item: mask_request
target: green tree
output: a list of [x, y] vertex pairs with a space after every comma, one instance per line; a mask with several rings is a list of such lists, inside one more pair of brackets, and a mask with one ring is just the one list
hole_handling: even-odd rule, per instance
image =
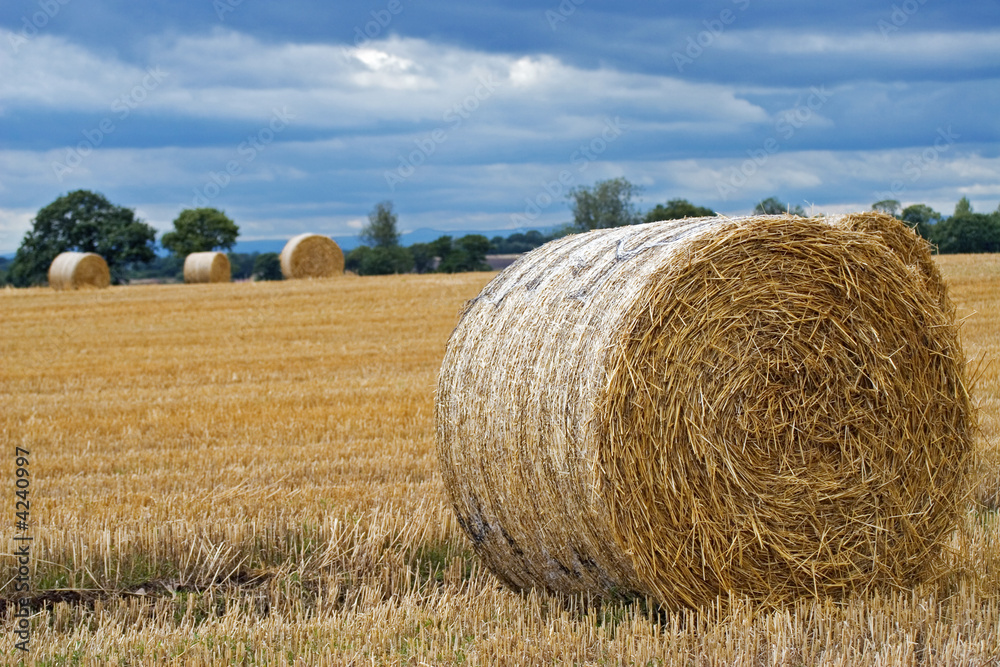
[[754, 215], [783, 215], [787, 214], [794, 215], [804, 218], [806, 214], [802, 207], [797, 204], [793, 206], [790, 204], [784, 204], [776, 197], [769, 197], [756, 203], [758, 204], [753, 208]]
[[486, 236], [479, 235], [466, 235], [456, 240], [442, 257], [437, 271], [449, 273], [492, 270], [485, 260], [490, 247], [490, 243]]
[[971, 204], [967, 197], [963, 196], [957, 203], [954, 212], [954, 217], [958, 217], [974, 213]]
[[685, 199], [672, 199], [667, 202], [666, 205], [658, 204], [652, 209], [647, 212], [644, 217], [644, 222], [650, 222], [688, 218], [695, 217], [707, 217], [717, 215], [712, 209], [704, 207], [697, 206]]
[[237, 253], [229, 252], [227, 255], [230, 262], [231, 270], [231, 276], [233, 280], [246, 280], [252, 278], [255, 263], [260, 254], [259, 252], [247, 253]]
[[252, 275], [253, 279], [259, 281], [278, 281], [283, 279], [279, 255], [273, 252], [260, 253], [254, 260]]
[[190, 253], [217, 250], [231, 250], [239, 234], [238, 226], [220, 210], [213, 208], [184, 209], [174, 221], [174, 231], [163, 234], [160, 245], [178, 256], [185, 257]]
[[1000, 214], [980, 214], [969, 212], [954, 216], [935, 225], [933, 241], [937, 244], [939, 252], [943, 254], [954, 253], [987, 253], [1000, 252]]
[[598, 182], [592, 187], [579, 187], [571, 189], [566, 197], [571, 200], [571, 208], [574, 220], [574, 225], [578, 231], [586, 231], [595, 229], [624, 226], [638, 223], [641, 218], [632, 199], [640, 193], [641, 189], [624, 178], [620, 177]]
[[362, 276], [371, 275], [384, 275], [406, 273], [410, 272], [414, 266], [414, 259], [409, 249], [398, 246], [380, 246], [374, 247], [360, 246], [349, 252], [345, 258], [345, 268]]
[[435, 257], [431, 245], [427, 243], [415, 243], [408, 247], [414, 261], [414, 270], [418, 273], [427, 273], [433, 270]]
[[376, 248], [381, 247], [386, 248], [398, 246], [400, 235], [397, 228], [397, 216], [393, 211], [393, 205], [391, 201], [378, 202], [368, 216], [368, 222], [362, 229], [359, 236], [364, 244]]
[[519, 254], [527, 252], [544, 244], [551, 240], [554, 237], [545, 235], [536, 230], [530, 230], [524, 233], [516, 232], [505, 238], [500, 236], [493, 237], [490, 242], [490, 252], [496, 254]]
[[924, 204], [913, 204], [903, 209], [901, 216], [901, 220], [907, 224], [925, 239], [932, 240], [932, 235], [934, 231], [934, 226], [942, 220], [942, 215], [930, 207]]
[[40, 210], [34, 218], [32, 228], [24, 237], [11, 266], [10, 279], [17, 286], [45, 284], [50, 264], [57, 255], [66, 251], [94, 252], [102, 256], [109, 266], [112, 282], [117, 285], [125, 281], [129, 265], [148, 263], [155, 258], [155, 229], [137, 218], [133, 210], [112, 204], [101, 194], [85, 190], [77, 190], [62, 196]]
[[453, 238], [449, 235], [444, 235], [433, 241], [429, 244], [433, 256], [441, 260], [442, 260], [452, 251], [453, 245]]
[[893, 199], [886, 199], [873, 203], [871, 209], [874, 211], [881, 212], [897, 218], [900, 209], [901, 205], [900, 201]]
[[345, 271], [350, 271], [360, 275], [360, 267], [367, 254], [371, 252], [371, 247], [362, 245], [351, 250], [345, 253]]
[[754, 211], [754, 215], [778, 215], [789, 214], [804, 217], [806, 213], [799, 204], [793, 207], [789, 204], [782, 203], [777, 197], [770, 197], [763, 200], [756, 205]]

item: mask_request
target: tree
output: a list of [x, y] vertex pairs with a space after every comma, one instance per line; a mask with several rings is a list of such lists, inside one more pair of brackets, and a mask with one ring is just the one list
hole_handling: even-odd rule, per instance
[[898, 217], [898, 212], [901, 206], [900, 201], [893, 199], [886, 199], [873, 203], [871, 209], [874, 211], [884, 213], [894, 217]]
[[655, 207], [647, 212], [644, 218], [645, 222], [680, 219], [694, 217], [705, 217], [717, 215], [712, 209], [704, 207], [697, 206], [685, 199], [673, 199], [668, 201], [666, 205], [657, 204]]
[[793, 207], [789, 204], [785, 204], [775, 197], [770, 197], [763, 200], [756, 205], [754, 210], [754, 214], [759, 215], [776, 215], [789, 214], [804, 217], [805, 213], [804, 209], [798, 204]]
[[943, 254], [954, 253], [973, 253], [1000, 252], [1000, 214], [980, 214], [969, 212], [954, 216], [934, 226], [933, 241], [937, 244], [939, 252]]
[[109, 266], [112, 282], [117, 285], [125, 281], [129, 264], [145, 264], [155, 259], [155, 229], [137, 218], [133, 210], [111, 204], [103, 195], [85, 190], [77, 190], [60, 197], [39, 211], [34, 219], [32, 228], [24, 237], [11, 266], [10, 279], [17, 287], [44, 284], [52, 261], [60, 252], [70, 251], [93, 252], [102, 256]]
[[393, 211], [393, 205], [391, 201], [378, 202], [368, 216], [369, 222], [363, 227], [359, 235], [363, 243], [368, 246], [389, 248], [398, 246], [400, 235], [397, 229], [397, 216]]
[[231, 250], [239, 234], [239, 227], [220, 210], [213, 208], [184, 209], [174, 221], [174, 231], [164, 234], [161, 239], [161, 245], [178, 256], [185, 257], [190, 253], [217, 250]]
[[544, 244], [553, 239], [555, 237], [542, 234], [542, 233], [536, 230], [530, 230], [524, 233], [516, 232], [505, 238], [500, 236], [493, 237], [490, 242], [490, 252], [494, 254], [519, 254], [527, 252]]
[[963, 196], [957, 203], [954, 212], [954, 217], [958, 217], [974, 213], [971, 204], [967, 197]]
[[441, 257], [441, 261], [438, 267], [438, 271], [448, 273], [492, 270], [485, 260], [490, 247], [490, 243], [486, 236], [479, 235], [467, 235], [456, 240]]
[[418, 273], [427, 273], [433, 270], [435, 257], [431, 245], [427, 243], [415, 243], [408, 247], [414, 261], [414, 270]]
[[383, 246], [371, 247], [362, 245], [349, 252], [345, 258], [345, 268], [362, 276], [369, 275], [384, 275], [406, 273], [412, 270], [414, 266], [414, 259], [409, 249], [398, 246]]
[[253, 266], [252, 277], [258, 281], [277, 281], [283, 279], [279, 255], [273, 252], [266, 252], [260, 254], [255, 258]]
[[259, 252], [247, 253], [235, 253], [231, 252], [227, 254], [230, 263], [232, 280], [247, 280], [253, 277], [255, 263], [260, 254]]
[[624, 178], [620, 177], [598, 182], [592, 187], [579, 187], [571, 189], [566, 197], [570, 199], [574, 220], [574, 225], [579, 232], [602, 228], [616, 227], [634, 224], [640, 222], [640, 216], [631, 199], [642, 190]]
[[440, 237], [429, 244], [433, 256], [441, 260], [443, 260], [452, 250], [453, 244], [453, 240], [450, 235], [446, 235]]
[[912, 228], [921, 236], [926, 239], [931, 240], [933, 231], [933, 226], [942, 220], [942, 215], [930, 207], [924, 204], [913, 204], [903, 209], [900, 219]]

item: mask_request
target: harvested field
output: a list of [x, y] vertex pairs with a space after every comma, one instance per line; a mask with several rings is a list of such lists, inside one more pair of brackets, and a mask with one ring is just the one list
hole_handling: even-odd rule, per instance
[[[1000, 657], [1000, 545], [996, 507], [1000, 393], [1000, 331], [1000, 258], [990, 256], [938, 258], [963, 324], [963, 342], [976, 383], [972, 396], [979, 406], [985, 479], [951, 543], [950, 567], [938, 583], [889, 597], [798, 603], [777, 611], [762, 611], [736, 599], [726, 610], [657, 614], [642, 600], [588, 605], [585, 599], [510, 592], [480, 566], [455, 519], [438, 473], [434, 437], [433, 392], [446, 342], [464, 302], [480, 292], [492, 273], [209, 285], [194, 291], [178, 284], [63, 292], [44, 289], [0, 290], [0, 421], [6, 453], [0, 466], [8, 522], [13, 521], [14, 446], [31, 450], [32, 630], [30, 664], [511, 664], [956, 664], [989, 664]], [[15, 546], [3, 532], [0, 664], [17, 664], [12, 614]]]

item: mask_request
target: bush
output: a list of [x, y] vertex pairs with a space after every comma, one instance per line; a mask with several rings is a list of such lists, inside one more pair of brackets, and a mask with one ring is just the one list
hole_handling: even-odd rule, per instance
[[368, 246], [361, 246], [348, 253], [345, 259], [345, 268], [360, 275], [384, 275], [404, 273], [410, 272], [414, 267], [414, 257], [408, 248], [396, 246], [383, 246], [372, 248]]

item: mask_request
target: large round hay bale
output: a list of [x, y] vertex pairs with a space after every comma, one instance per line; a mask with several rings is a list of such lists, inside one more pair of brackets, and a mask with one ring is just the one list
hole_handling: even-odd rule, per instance
[[185, 283], [215, 283], [231, 281], [231, 266], [228, 258], [224, 253], [212, 251], [192, 253], [185, 258], [183, 274]]
[[870, 214], [825, 220], [775, 216], [692, 219], [609, 229], [558, 239], [530, 253], [496, 277], [467, 307], [450, 339], [439, 379], [436, 406], [438, 448], [444, 481], [462, 527], [489, 568], [509, 586], [610, 597], [648, 595], [668, 607], [697, 606], [732, 593], [775, 605], [800, 595], [835, 595], [906, 586], [936, 573], [968, 487], [974, 420], [964, 382], [964, 360], [949, 304], [924, 242], [890, 218]]
[[343, 274], [344, 268], [344, 256], [338, 244], [329, 237], [316, 234], [307, 233], [291, 238], [280, 253], [280, 261], [282, 273], [286, 279], [305, 278], [323, 278]]
[[109, 268], [105, 260], [98, 254], [86, 252], [71, 252], [62, 252], [55, 257], [48, 272], [48, 281], [50, 286], [56, 289], [75, 289], [83, 287], [106, 288], [110, 283], [110, 275]]

